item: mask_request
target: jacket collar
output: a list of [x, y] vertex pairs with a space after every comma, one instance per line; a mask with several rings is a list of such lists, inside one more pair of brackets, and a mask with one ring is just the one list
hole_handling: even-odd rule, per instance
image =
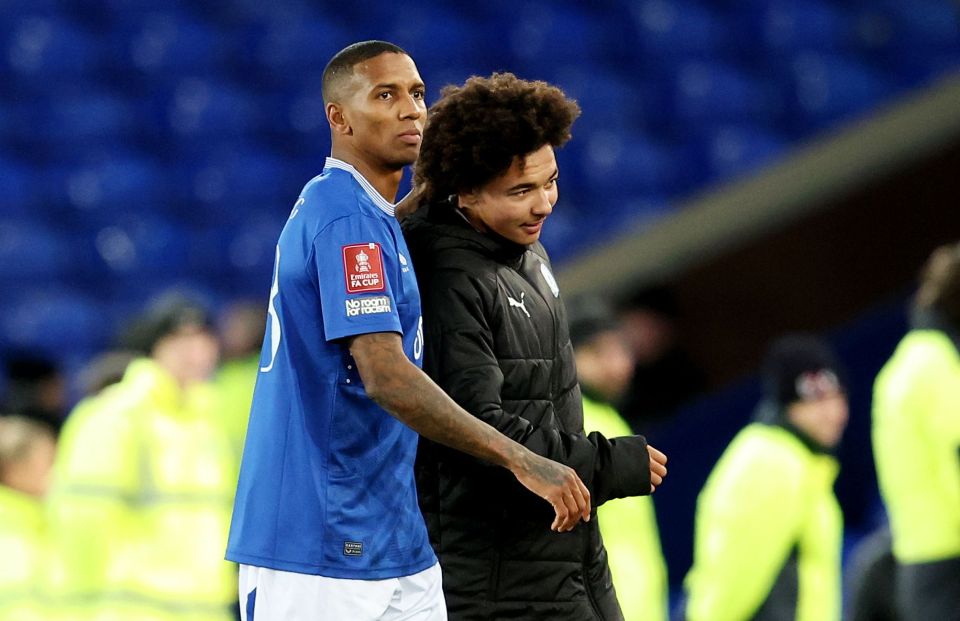
[[156, 362], [149, 358], [140, 358], [131, 362], [123, 378], [123, 383], [148, 395], [151, 402], [167, 410], [181, 410], [184, 394], [174, 377]]
[[778, 404], [766, 398], [758, 406], [754, 414], [754, 420], [759, 423], [782, 428], [791, 434], [801, 442], [811, 453], [834, 456], [837, 448], [832, 449], [823, 446], [790, 422], [787, 416], [785, 407]]
[[472, 246], [501, 263], [516, 265], [529, 247], [512, 242], [493, 232], [480, 232], [475, 229], [461, 212], [451, 202], [442, 202], [428, 205], [419, 210], [410, 217], [415, 227], [417, 222], [434, 230], [435, 237], [449, 239], [459, 246], [466, 244]]

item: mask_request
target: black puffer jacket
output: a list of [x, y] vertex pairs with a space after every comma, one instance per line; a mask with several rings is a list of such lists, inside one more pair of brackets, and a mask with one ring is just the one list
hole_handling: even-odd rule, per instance
[[[609, 440], [595, 433], [584, 436], [581, 398], [563, 304], [542, 245], [518, 246], [498, 236], [476, 233], [450, 204], [424, 207], [403, 224], [423, 298], [426, 372], [462, 407], [535, 452], [573, 467], [591, 492], [594, 508], [609, 499], [649, 493], [649, 466], [645, 440], [640, 435]], [[553, 620], [622, 619], [595, 518], [567, 533], [551, 532], [552, 507], [523, 488], [508, 471], [421, 439], [417, 462], [418, 490], [430, 537], [443, 569], [445, 595], [451, 620], [549, 619]]]

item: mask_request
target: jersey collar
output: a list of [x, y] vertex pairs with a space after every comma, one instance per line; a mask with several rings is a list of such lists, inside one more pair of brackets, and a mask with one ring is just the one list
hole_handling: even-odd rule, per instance
[[395, 216], [395, 204], [391, 203], [385, 199], [355, 167], [341, 160], [331, 157], [327, 157], [325, 163], [325, 169], [332, 168], [343, 170], [349, 172], [365, 191], [377, 207], [390, 216]]

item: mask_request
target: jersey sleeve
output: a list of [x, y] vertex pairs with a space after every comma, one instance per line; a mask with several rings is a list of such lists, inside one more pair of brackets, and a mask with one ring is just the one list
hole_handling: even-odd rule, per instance
[[314, 268], [317, 272], [324, 334], [327, 341], [363, 334], [379, 332], [402, 332], [395, 293], [399, 289], [395, 274], [386, 269], [387, 257], [397, 253], [392, 234], [388, 227], [378, 219], [360, 215], [339, 218], [328, 225], [313, 239]]

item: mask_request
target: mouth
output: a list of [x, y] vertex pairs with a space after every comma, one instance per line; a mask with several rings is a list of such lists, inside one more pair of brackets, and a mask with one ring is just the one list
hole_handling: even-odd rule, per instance
[[522, 230], [524, 230], [528, 234], [533, 235], [538, 234], [541, 230], [544, 220], [541, 220], [534, 223], [526, 223], [521, 225]]
[[399, 139], [407, 144], [416, 145], [420, 143], [422, 138], [420, 130], [409, 130], [398, 135]]

